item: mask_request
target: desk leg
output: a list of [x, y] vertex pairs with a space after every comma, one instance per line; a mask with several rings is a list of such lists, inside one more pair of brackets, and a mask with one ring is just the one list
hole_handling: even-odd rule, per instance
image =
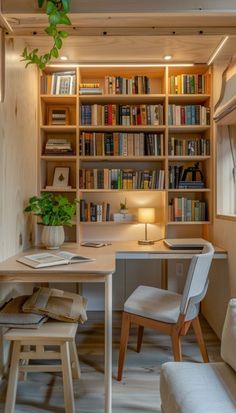
[[168, 288], [168, 260], [166, 259], [162, 259], [161, 262], [161, 288], [167, 290]]
[[110, 274], [106, 277], [105, 286], [105, 413], [112, 413], [112, 274]]

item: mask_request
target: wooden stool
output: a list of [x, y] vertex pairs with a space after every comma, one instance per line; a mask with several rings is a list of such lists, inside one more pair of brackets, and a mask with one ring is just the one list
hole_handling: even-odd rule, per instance
[[[14, 413], [18, 376], [19, 371], [28, 372], [53, 372], [62, 371], [65, 409], [66, 413], [75, 413], [72, 377], [75, 378], [80, 378], [80, 371], [75, 342], [75, 336], [77, 328], [77, 323], [55, 322], [47, 322], [38, 329], [10, 329], [4, 334], [4, 338], [12, 342], [12, 351], [7, 392], [4, 413]], [[27, 362], [32, 359], [39, 360], [60, 360], [61, 364], [57, 365], [53, 364], [47, 365], [32, 365]], [[57, 349], [46, 349], [45, 346], [55, 346], [60, 347]], [[22, 363], [26, 360], [26, 364]]]

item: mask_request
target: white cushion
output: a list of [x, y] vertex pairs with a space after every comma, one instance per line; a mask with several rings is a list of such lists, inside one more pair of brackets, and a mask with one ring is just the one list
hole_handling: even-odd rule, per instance
[[124, 307], [124, 311], [134, 314], [160, 321], [171, 323], [175, 323], [178, 319], [180, 307], [180, 304], [182, 296], [181, 295], [167, 290], [159, 289], [154, 287], [144, 286], [141, 285], [132, 293], [125, 303]]
[[160, 384], [160, 388], [162, 407], [163, 413], [236, 413], [236, 373], [226, 363], [212, 363], [208, 364], [168, 362], [164, 364], [161, 369]]
[[236, 299], [231, 299], [229, 302], [225, 320], [223, 330], [222, 336], [221, 351], [221, 356], [225, 362], [227, 362], [236, 372]]

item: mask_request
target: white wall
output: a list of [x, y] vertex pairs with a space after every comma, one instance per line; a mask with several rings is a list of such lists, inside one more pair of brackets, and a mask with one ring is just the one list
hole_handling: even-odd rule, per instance
[[[10, 256], [15, 254], [25, 246], [26, 246], [29, 240], [29, 233], [26, 228], [26, 223], [27, 219], [23, 211], [28, 198], [36, 192], [36, 164], [37, 120], [37, 73], [36, 69], [32, 67], [26, 70], [23, 63], [20, 60], [20, 55], [23, 49], [24, 45], [21, 40], [8, 40], [6, 44], [6, 93], [4, 103], [0, 103], [0, 261], [5, 259]], [[22, 285], [0, 283], [0, 303], [6, 297], [32, 290], [31, 286], [26, 287]], [[1, 371], [2, 356], [0, 354], [0, 373]], [[20, 245], [20, 236], [22, 236], [22, 245]]]

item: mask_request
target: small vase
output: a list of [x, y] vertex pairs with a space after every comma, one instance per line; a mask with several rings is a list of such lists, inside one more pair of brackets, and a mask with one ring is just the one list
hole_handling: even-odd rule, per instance
[[44, 246], [48, 249], [58, 249], [63, 243], [65, 239], [64, 227], [62, 226], [44, 226], [43, 229], [42, 233], [42, 237], [41, 239]]

